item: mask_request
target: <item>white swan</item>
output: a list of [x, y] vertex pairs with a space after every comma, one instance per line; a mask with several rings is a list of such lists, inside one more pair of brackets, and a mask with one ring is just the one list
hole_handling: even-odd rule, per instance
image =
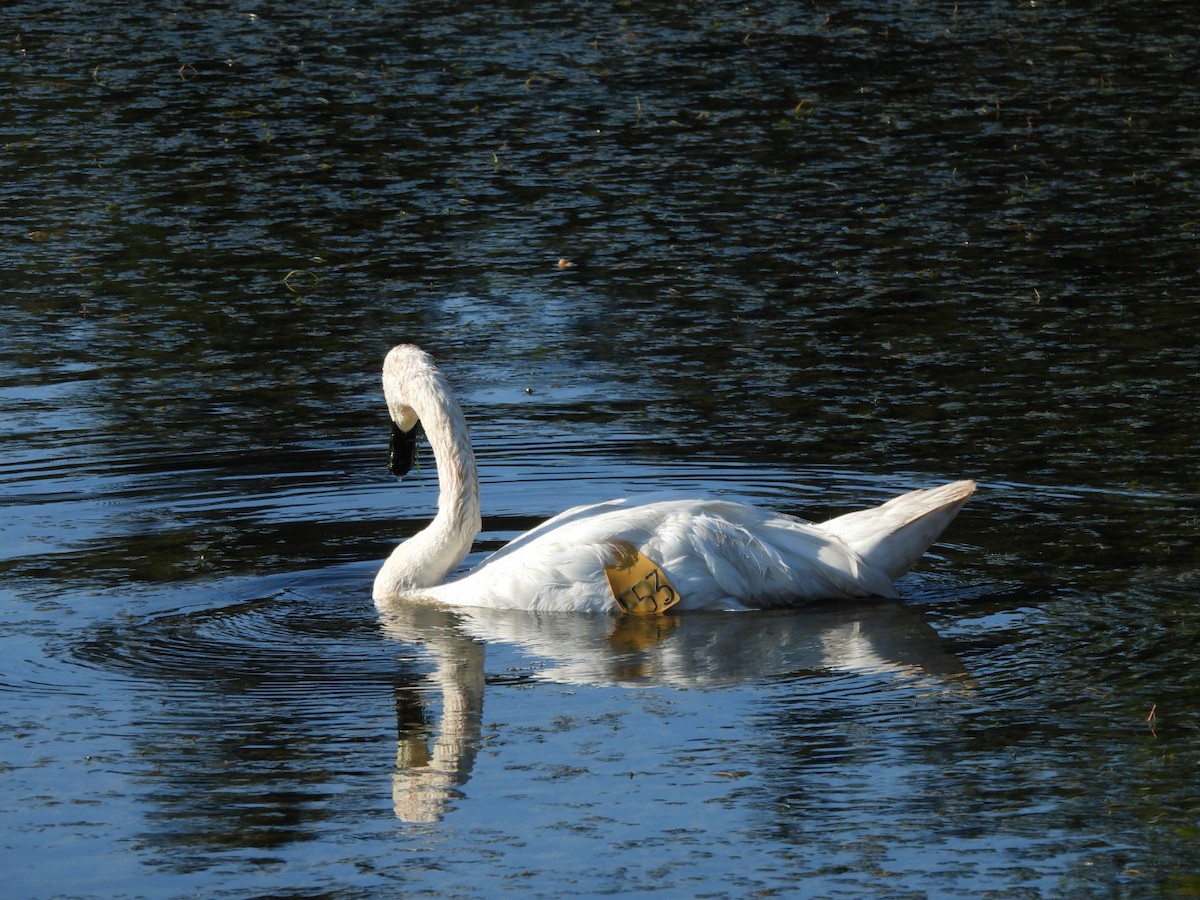
[[416, 424], [421, 423], [435, 458], [439, 483], [438, 513], [431, 524], [395, 548], [375, 578], [373, 595], [377, 604], [400, 598], [426, 598], [453, 606], [610, 613], [783, 607], [823, 598], [896, 597], [893, 581], [913, 566], [974, 491], [974, 482], [966, 480], [907, 493], [875, 508], [846, 514], [817, 525], [741, 503], [712, 499], [673, 500], [636, 505], [622, 499], [567, 510], [510, 542], [466, 575], [446, 582], [447, 575], [464, 559], [482, 526], [476, 464], [463, 416], [443, 376], [428, 355], [413, 345], [399, 345], [389, 352], [383, 366], [383, 386], [393, 426], [394, 449], [411, 456]]

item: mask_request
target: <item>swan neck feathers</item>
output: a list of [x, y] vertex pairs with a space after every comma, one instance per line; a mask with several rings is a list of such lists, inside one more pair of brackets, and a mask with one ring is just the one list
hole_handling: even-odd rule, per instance
[[444, 377], [427, 354], [409, 345], [395, 347], [384, 361], [383, 384], [390, 415], [398, 427], [409, 432], [420, 421], [435, 459], [439, 485], [438, 510], [434, 520], [425, 528], [397, 546], [376, 578], [374, 593], [376, 599], [411, 592], [440, 583], [468, 555], [474, 538], [482, 528], [476, 462], [464, 416]]

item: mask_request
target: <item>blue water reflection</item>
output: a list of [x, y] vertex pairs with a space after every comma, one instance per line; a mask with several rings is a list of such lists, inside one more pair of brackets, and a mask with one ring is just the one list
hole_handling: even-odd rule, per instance
[[484, 648], [498, 643], [518, 647], [529, 657], [533, 679], [559, 684], [708, 690], [755, 681], [776, 682], [831, 672], [888, 675], [920, 683], [916, 690], [967, 690], [968, 681], [960, 665], [943, 650], [934, 632], [918, 616], [898, 603], [839, 604], [800, 612], [678, 616], [616, 619], [601, 615], [539, 614], [510, 610], [478, 609], [450, 610], [398, 600], [381, 609], [381, 623], [388, 638], [421, 645], [435, 664], [429, 686], [440, 693], [441, 716], [432, 742], [422, 719], [419, 729], [401, 720], [394, 801], [397, 815], [406, 822], [439, 820], [453, 792], [465, 784], [480, 742], [485, 690]]

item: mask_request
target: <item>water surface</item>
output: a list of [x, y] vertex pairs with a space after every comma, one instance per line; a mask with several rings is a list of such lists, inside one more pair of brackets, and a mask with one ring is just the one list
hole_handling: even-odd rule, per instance
[[[0, 280], [0, 635], [0, 862], [10, 896], [749, 896], [1188, 896], [1199, 892], [1197, 479], [1200, 114], [1200, 29], [1187, 3], [729, 4], [290, 4], [287, 10], [200, 0], [160, 9], [8, 4], [0, 44]], [[738, 616], [698, 616], [645, 627], [570, 617], [374, 610], [369, 582], [389, 547], [428, 518], [437, 492], [431, 463], [399, 485], [385, 472], [387, 425], [377, 374], [385, 351], [405, 339], [438, 356], [468, 411], [482, 468], [485, 528], [470, 562], [562, 507], [640, 491], [715, 493], [818, 519], [951, 478], [977, 477], [981, 489], [919, 569], [901, 582], [902, 600]]]

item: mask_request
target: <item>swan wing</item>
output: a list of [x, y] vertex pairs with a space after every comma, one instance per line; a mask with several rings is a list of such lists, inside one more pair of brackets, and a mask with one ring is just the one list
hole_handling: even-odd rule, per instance
[[701, 605], [712, 604], [711, 591], [718, 590], [722, 600], [733, 599], [743, 606], [762, 608], [794, 606], [813, 599], [839, 597], [896, 596], [890, 580], [873, 568], [839, 538], [801, 520], [741, 504], [717, 503], [671, 520], [647, 543], [647, 555], [661, 554], [662, 565], [669, 575], [679, 572], [678, 589], [686, 602], [690, 590], [697, 595]]
[[546, 520], [537, 526], [525, 532], [488, 556], [476, 570], [489, 565], [525, 547], [535, 540], [549, 532], [569, 524], [588, 517], [601, 514], [628, 503], [626, 497], [612, 500], [572, 507]]
[[890, 581], [869, 566], [839, 538], [809, 524], [743, 504], [717, 500], [683, 500], [630, 506], [618, 501], [570, 510], [497, 552], [467, 576], [429, 591], [437, 600], [467, 606], [507, 606], [550, 611], [614, 611], [614, 602], [604, 569], [614, 564], [622, 547], [631, 544], [661, 567], [681, 596], [680, 609], [700, 609], [786, 606], [820, 597], [895, 596]]

